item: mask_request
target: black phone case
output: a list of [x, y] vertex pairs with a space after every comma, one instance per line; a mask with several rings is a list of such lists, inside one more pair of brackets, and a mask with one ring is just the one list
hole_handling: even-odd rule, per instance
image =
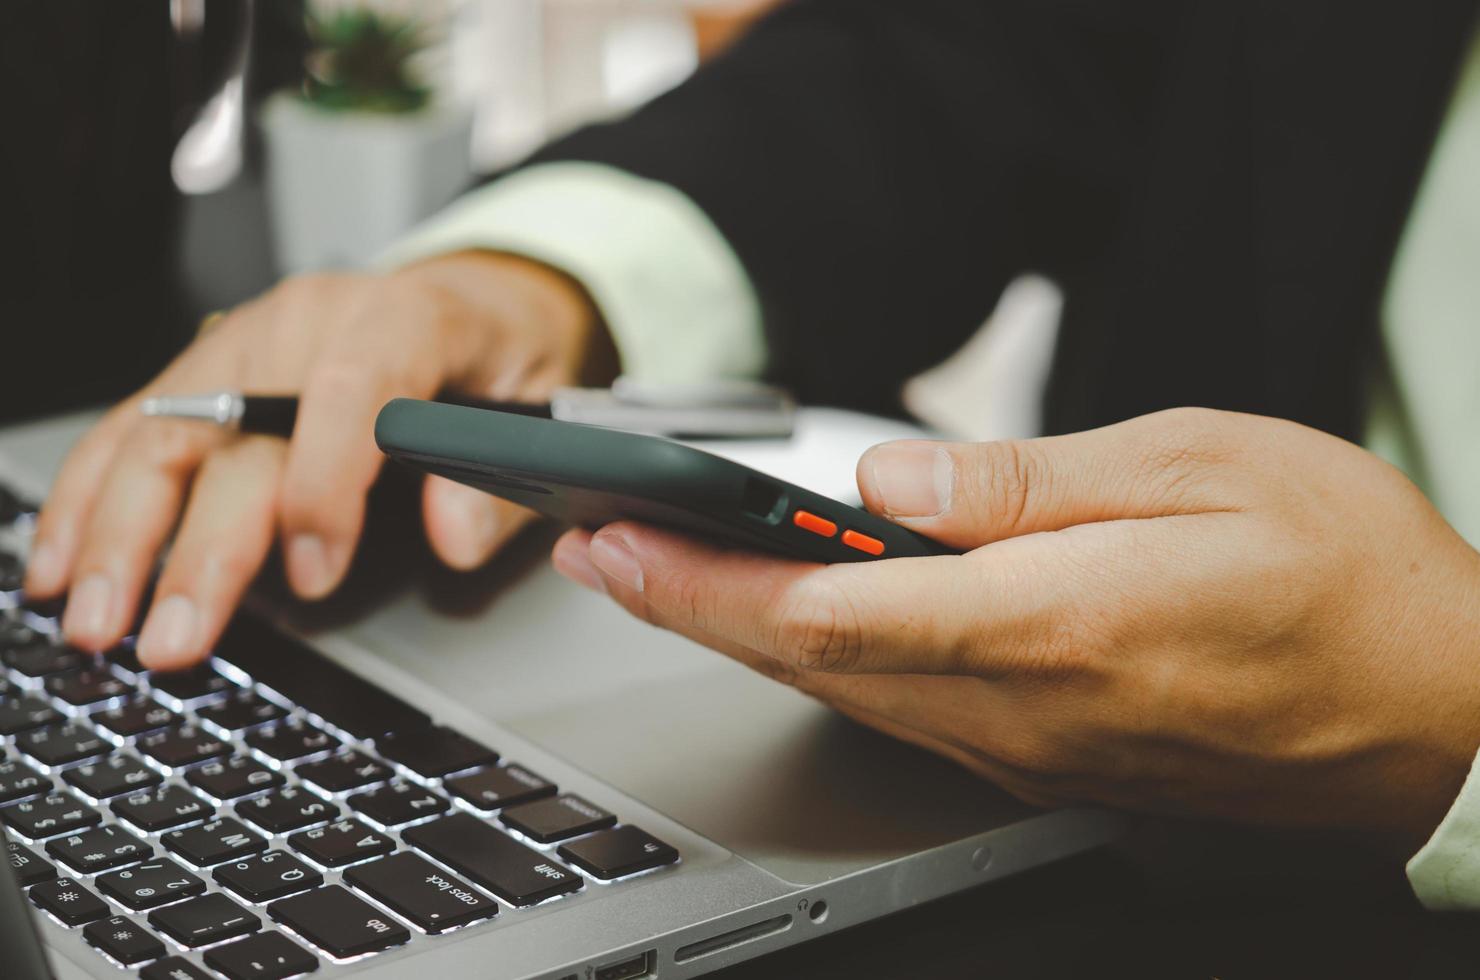
[[[395, 399], [380, 410], [375, 429], [376, 444], [392, 459], [482, 490], [568, 523], [594, 529], [618, 520], [633, 520], [680, 530], [725, 543], [826, 563], [947, 554], [937, 543], [866, 512], [706, 452], [665, 439], [599, 427], [411, 399]], [[798, 510], [825, 521], [802, 520], [824, 531], [832, 523], [831, 535], [797, 524]]]

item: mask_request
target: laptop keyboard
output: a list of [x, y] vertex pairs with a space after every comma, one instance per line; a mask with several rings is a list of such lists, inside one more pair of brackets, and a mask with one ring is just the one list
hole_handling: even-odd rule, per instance
[[[609, 812], [358, 677], [259, 619], [239, 614], [209, 663], [191, 671], [160, 675], [141, 669], [130, 642], [100, 657], [66, 647], [59, 638], [60, 603], [28, 604], [20, 591], [24, 560], [0, 538], [0, 819], [11, 836], [9, 862], [34, 905], [109, 959], [148, 980], [279, 980], [403, 946], [415, 932], [434, 937], [576, 894], [593, 882], [607, 884], [676, 864], [678, 851]], [[24, 528], [36, 508], [0, 485], [0, 527]]]

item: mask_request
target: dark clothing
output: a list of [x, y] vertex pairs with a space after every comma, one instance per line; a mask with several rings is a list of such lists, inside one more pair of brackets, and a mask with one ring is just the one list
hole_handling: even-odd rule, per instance
[[812, 401], [896, 411], [899, 382], [951, 353], [980, 325], [1010, 277], [1029, 270], [1049, 274], [1065, 288], [1067, 301], [1043, 416], [1050, 431], [1076, 430], [1176, 405], [1211, 406], [1292, 418], [1350, 438], [1359, 437], [1378, 337], [1377, 314], [1392, 257], [1475, 20], [1476, 0], [1107, 2], [1103, 0], [798, 0], [762, 23], [729, 53], [627, 120], [580, 130], [535, 157], [602, 161], [674, 185], [701, 206], [735, 247], [759, 294], [772, 353], [771, 373]]

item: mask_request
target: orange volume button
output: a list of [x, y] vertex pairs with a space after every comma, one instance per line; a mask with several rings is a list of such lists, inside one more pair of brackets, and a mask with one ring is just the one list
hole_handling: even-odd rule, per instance
[[881, 555], [885, 549], [884, 542], [850, 529], [844, 531], [841, 540], [846, 545], [874, 556]]
[[819, 516], [803, 510], [796, 510], [793, 516], [793, 523], [797, 526], [816, 534], [826, 537], [833, 537], [837, 532], [837, 525], [833, 522]]

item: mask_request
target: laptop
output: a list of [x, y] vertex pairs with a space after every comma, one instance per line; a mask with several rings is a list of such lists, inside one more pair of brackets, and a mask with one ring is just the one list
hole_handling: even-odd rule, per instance
[[1035, 811], [944, 761], [864, 729], [793, 692], [673, 636], [644, 626], [552, 574], [538, 537], [455, 597], [443, 578], [377, 594], [361, 613], [331, 629], [307, 628], [287, 610], [260, 603], [238, 614], [207, 665], [185, 674], [155, 674], [141, 669], [128, 643], [99, 657], [66, 647], [57, 636], [57, 606], [27, 602], [19, 587], [35, 501], [62, 453], [90, 419], [73, 418], [0, 431], [0, 819], [10, 872], [0, 872], [0, 929], [7, 977], [271, 980], [302, 975], [557, 980], [669, 980], [697, 976], [1099, 845], [1119, 834], [1121, 817], [1087, 809]]

